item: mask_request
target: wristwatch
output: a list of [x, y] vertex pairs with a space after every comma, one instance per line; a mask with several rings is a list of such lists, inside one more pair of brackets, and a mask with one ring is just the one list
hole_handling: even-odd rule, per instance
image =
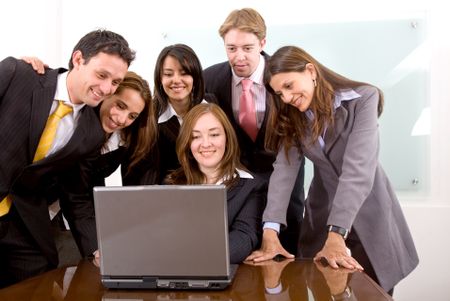
[[338, 226], [330, 225], [328, 227], [328, 232], [334, 232], [340, 234], [344, 239], [344, 240], [348, 237], [349, 231], [349, 230]]
[[335, 295], [331, 295], [331, 300], [334, 301], [346, 300], [350, 298], [352, 293], [350, 288], [347, 286], [343, 292], [339, 294]]

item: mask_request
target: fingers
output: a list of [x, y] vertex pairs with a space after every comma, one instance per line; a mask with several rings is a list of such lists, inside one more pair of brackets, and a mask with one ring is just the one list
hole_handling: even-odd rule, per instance
[[19, 58], [29, 64], [33, 63], [32, 62], [32, 58], [27, 56], [23, 56]]
[[31, 64], [34, 70], [39, 74], [44, 74], [45, 72], [44, 65], [42, 63], [33, 61], [32, 60]]
[[333, 257], [328, 257], [317, 255], [314, 259], [314, 261], [319, 261], [323, 264], [325, 260], [327, 264], [333, 268], [337, 269], [341, 267], [348, 269], [354, 270], [355, 269], [361, 271], [365, 270], [364, 269], [354, 258], [349, 256]]
[[94, 257], [92, 260], [92, 262], [98, 269], [100, 266], [100, 259], [98, 257]]
[[262, 255], [262, 251], [258, 250], [257, 250], [253, 252], [244, 260], [247, 261], [253, 261], [253, 259], [258, 257]]
[[33, 69], [39, 74], [44, 74], [45, 72], [45, 67], [48, 66], [44, 64], [41, 60], [36, 57], [34, 57], [23, 56], [21, 59], [32, 66]]
[[268, 253], [264, 253], [260, 256], [254, 258], [253, 261], [256, 263], [265, 261], [273, 259], [277, 254], [273, 253], [274, 252], [270, 252]]
[[319, 256], [314, 257], [314, 261], [319, 262], [324, 266], [329, 266], [335, 269], [338, 269], [339, 267], [336, 260], [331, 258], [326, 258], [328, 257], [317, 255]]
[[282, 250], [274, 250], [270, 251], [264, 250], [257, 250], [251, 253], [245, 260], [248, 261], [252, 261], [256, 263], [265, 261], [270, 260], [274, 258], [278, 255], [284, 256], [285, 257], [289, 259], [292, 259], [296, 257], [292, 254], [291, 254], [282, 248], [280, 249]]
[[267, 252], [266, 252], [262, 250], [257, 250], [253, 252], [244, 260], [249, 261], [254, 261], [255, 259], [267, 256]]
[[264, 230], [263, 235], [263, 239], [262, 244], [260, 249], [253, 252], [246, 258], [246, 260], [256, 262], [261, 262], [272, 259], [278, 255], [283, 256], [287, 258], [294, 258], [295, 256], [286, 251], [281, 244], [278, 237], [278, 232], [268, 228]]
[[288, 252], [283, 248], [282, 251], [277, 254], [277, 255], [281, 255], [285, 257], [286, 258], [291, 259], [295, 258], [295, 255], [292, 254]]

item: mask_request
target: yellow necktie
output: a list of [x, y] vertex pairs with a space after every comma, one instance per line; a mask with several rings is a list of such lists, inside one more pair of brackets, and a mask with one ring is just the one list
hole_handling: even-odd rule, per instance
[[[66, 115], [72, 111], [72, 107], [67, 105], [62, 101], [59, 101], [58, 106], [54, 112], [50, 115], [46, 123], [44, 130], [42, 134], [34, 157], [33, 162], [35, 162], [44, 158], [52, 145], [55, 137], [59, 121]], [[11, 207], [12, 201], [8, 194], [0, 203], [0, 217], [8, 213]]]

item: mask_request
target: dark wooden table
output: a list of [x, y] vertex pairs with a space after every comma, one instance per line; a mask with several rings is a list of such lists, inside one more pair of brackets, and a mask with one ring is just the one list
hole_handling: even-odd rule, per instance
[[80, 301], [101, 300], [105, 301], [116, 300], [188, 300], [192, 301], [207, 300], [294, 300], [299, 301], [306, 300], [311, 301], [316, 300], [333, 300], [331, 295], [340, 293], [347, 288], [344, 300], [361, 300], [365, 301], [394, 300], [364, 273], [341, 270], [334, 270], [329, 267], [324, 267], [309, 260], [271, 261], [258, 265], [240, 264], [232, 285], [223, 291], [181, 291], [159, 290], [112, 290], [104, 288], [100, 281], [99, 269], [89, 261], [83, 260], [76, 266], [56, 269], [14, 285], [0, 290], [0, 301], [45, 300], [75, 300]]

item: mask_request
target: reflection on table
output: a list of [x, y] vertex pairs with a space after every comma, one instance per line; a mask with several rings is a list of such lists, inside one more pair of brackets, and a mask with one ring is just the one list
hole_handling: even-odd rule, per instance
[[100, 280], [99, 269], [89, 261], [82, 260], [77, 266], [57, 269], [0, 290], [0, 300], [55, 300], [78, 300], [82, 301], [99, 300], [107, 301], [118, 300], [186, 300], [192, 301], [215, 300], [294, 300], [298, 301], [339, 300], [360, 300], [368, 301], [394, 300], [365, 274], [344, 269], [335, 270], [309, 260], [296, 260], [270, 261], [258, 264], [241, 264], [231, 286], [222, 291], [202, 291], [198, 290], [186, 291], [158, 290], [113, 290], [104, 288]]

